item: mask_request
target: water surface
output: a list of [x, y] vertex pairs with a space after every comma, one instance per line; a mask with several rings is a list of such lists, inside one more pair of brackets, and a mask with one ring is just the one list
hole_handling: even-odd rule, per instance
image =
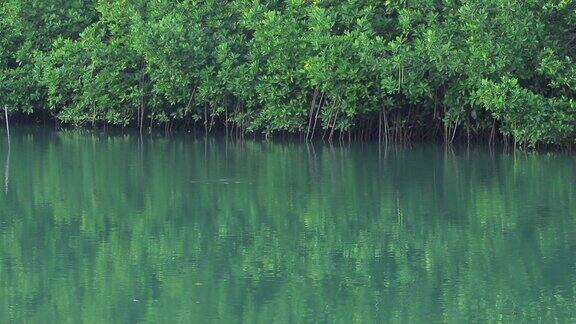
[[183, 134], [168, 137], [52, 130], [14, 128], [9, 154], [4, 135], [0, 139], [0, 158], [4, 179], [0, 199], [0, 322], [76, 323], [85, 322], [212, 322], [289, 323], [306, 322], [367, 323], [371, 322], [570, 321], [576, 318], [576, 190], [575, 157], [567, 154], [504, 153], [481, 148], [444, 149], [430, 145], [380, 148], [375, 144], [328, 145], [293, 142], [237, 141]]

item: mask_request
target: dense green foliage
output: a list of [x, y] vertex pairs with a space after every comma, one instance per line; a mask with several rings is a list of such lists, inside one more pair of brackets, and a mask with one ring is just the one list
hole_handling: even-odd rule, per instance
[[352, 132], [358, 136], [383, 138], [434, 137], [451, 141], [456, 137], [492, 138], [497, 134], [524, 144], [573, 142], [576, 132], [576, 2], [569, 0], [337, 0], [154, 0], [4, 0], [0, 6], [0, 104], [7, 104], [12, 111], [52, 117], [69, 124], [160, 125], [198, 125], [209, 129], [214, 126], [234, 128], [237, 132], [296, 132], [314, 136], [340, 136]]
[[[576, 219], [574, 215], [576, 170], [571, 155], [493, 154], [483, 150], [453, 151], [431, 147], [406, 149], [373, 145], [316, 146], [257, 141], [222, 141], [202, 136], [144, 137], [72, 131], [52, 132], [21, 132], [14, 128], [11, 149], [8, 190], [0, 192], [0, 323], [93, 323], [208, 323], [213, 322], [236, 323], [377, 323], [396, 322], [419, 323], [516, 323], [563, 323], [576, 321]], [[0, 141], [0, 153], [7, 150], [6, 141]]]

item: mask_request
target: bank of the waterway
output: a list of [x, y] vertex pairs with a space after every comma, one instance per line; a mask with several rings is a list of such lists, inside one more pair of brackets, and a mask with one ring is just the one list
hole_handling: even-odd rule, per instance
[[543, 322], [575, 320], [576, 312], [576, 224], [575, 157], [568, 154], [504, 153], [481, 148], [459, 148], [451, 150], [432, 145], [378, 147], [377, 143], [343, 145], [311, 144], [254, 140], [236, 141], [184, 134], [139, 137], [137, 133], [117, 134], [13, 127], [9, 151], [2, 134], [0, 142], [4, 180], [0, 200], [0, 322], [238, 322], [381, 322], [394, 319], [404, 322], [448, 321], [452, 322], [533, 320]]

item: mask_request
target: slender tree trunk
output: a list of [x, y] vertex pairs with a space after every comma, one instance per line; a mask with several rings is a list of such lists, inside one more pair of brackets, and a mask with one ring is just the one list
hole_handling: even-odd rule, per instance
[[140, 111], [140, 107], [138, 107], [137, 114], [137, 127], [140, 127], [141, 124], [140, 119], [140, 115], [141, 115]]
[[339, 116], [339, 111], [340, 110], [336, 111], [336, 116], [335, 114], [334, 120], [332, 124], [332, 128], [329, 136], [329, 142], [332, 142], [333, 135], [335, 128], [338, 116]]
[[194, 87], [190, 96], [189, 100], [185, 109], [185, 114], [187, 114], [190, 107], [191, 107], [192, 101], [195, 95], [196, 91], [196, 89], [198, 88]]
[[96, 109], [95, 104], [96, 103], [92, 102], [92, 126], [93, 130], [95, 126], [96, 114]]
[[493, 120], [493, 122], [490, 134], [489, 141], [489, 146], [492, 146], [494, 142], [495, 132], [495, 123]]
[[[446, 121], [444, 121], [444, 144], [446, 145], [448, 142], [449, 131], [449, 127]], [[446, 106], [444, 105], [443, 109], [444, 113], [443, 116], [446, 117]]]
[[382, 141], [382, 133], [383, 115], [383, 110], [382, 107], [379, 113], [378, 126], [378, 141], [380, 145]]
[[205, 102], [204, 107], [204, 120], [205, 132], [207, 135], [208, 131], [208, 120], [207, 109], [207, 105]]
[[[312, 139], [315, 133], [316, 126], [317, 124], [318, 118], [320, 111], [322, 108], [323, 103], [322, 99], [324, 98], [324, 94], [322, 94], [320, 101], [316, 110], [316, 113], [314, 119], [314, 123], [312, 128], [312, 132], [310, 138], [311, 139]], [[325, 98], [324, 103], [326, 100]]]
[[139, 82], [141, 94], [140, 95], [140, 99], [139, 118], [139, 126], [140, 134], [142, 134], [145, 105], [144, 90], [145, 87], [144, 82], [144, 75], [143, 68], [144, 70], [143, 66], [142, 69]]
[[326, 126], [326, 128], [322, 136], [322, 140], [324, 140], [324, 139], [327, 134], [329, 129], [328, 127], [330, 126], [332, 118], [333, 110], [335, 109], [336, 105], [334, 105], [331, 110], [330, 112]]
[[385, 142], [387, 146], [389, 142], [389, 128], [387, 114], [384, 108], [383, 110], [384, 124]]
[[4, 107], [5, 117], [6, 129], [7, 133], [8, 143], [10, 143], [10, 132], [9, 125], [8, 110], [7, 106]]
[[226, 142], [228, 139], [228, 127], [229, 123], [228, 114], [228, 105], [225, 105], [225, 126]]
[[216, 117], [215, 113], [212, 113], [211, 119], [209, 127], [209, 131], [210, 133], [213, 126], [215, 123], [215, 115]]
[[314, 91], [314, 92], [309, 113], [309, 118], [307, 130], [306, 135], [306, 140], [310, 139], [309, 138], [309, 135], [311, 130], [314, 113], [314, 109], [316, 104], [316, 101], [318, 93], [317, 87]]
[[456, 124], [455, 124], [453, 132], [450, 140], [450, 144], [453, 144], [454, 139], [459, 125], [459, 122], [457, 118]]
[[142, 103], [142, 105], [140, 109], [140, 115], [139, 119], [140, 123], [139, 127], [140, 131], [140, 134], [142, 134], [144, 121], [145, 108]]

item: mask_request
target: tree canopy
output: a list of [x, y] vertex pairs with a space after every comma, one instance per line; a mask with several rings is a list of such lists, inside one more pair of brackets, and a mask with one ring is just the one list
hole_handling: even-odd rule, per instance
[[413, 137], [435, 137], [451, 141], [458, 137], [492, 138], [499, 135], [524, 145], [572, 143], [576, 134], [576, 2], [569, 0], [338, 0], [154, 0], [4, 0], [0, 6], [0, 104], [8, 106], [12, 113], [31, 116], [45, 116], [73, 125], [108, 124], [143, 127], [161, 124], [205, 127], [229, 127], [238, 131], [264, 133], [287, 132], [328, 137], [354, 135], [389, 140]]

